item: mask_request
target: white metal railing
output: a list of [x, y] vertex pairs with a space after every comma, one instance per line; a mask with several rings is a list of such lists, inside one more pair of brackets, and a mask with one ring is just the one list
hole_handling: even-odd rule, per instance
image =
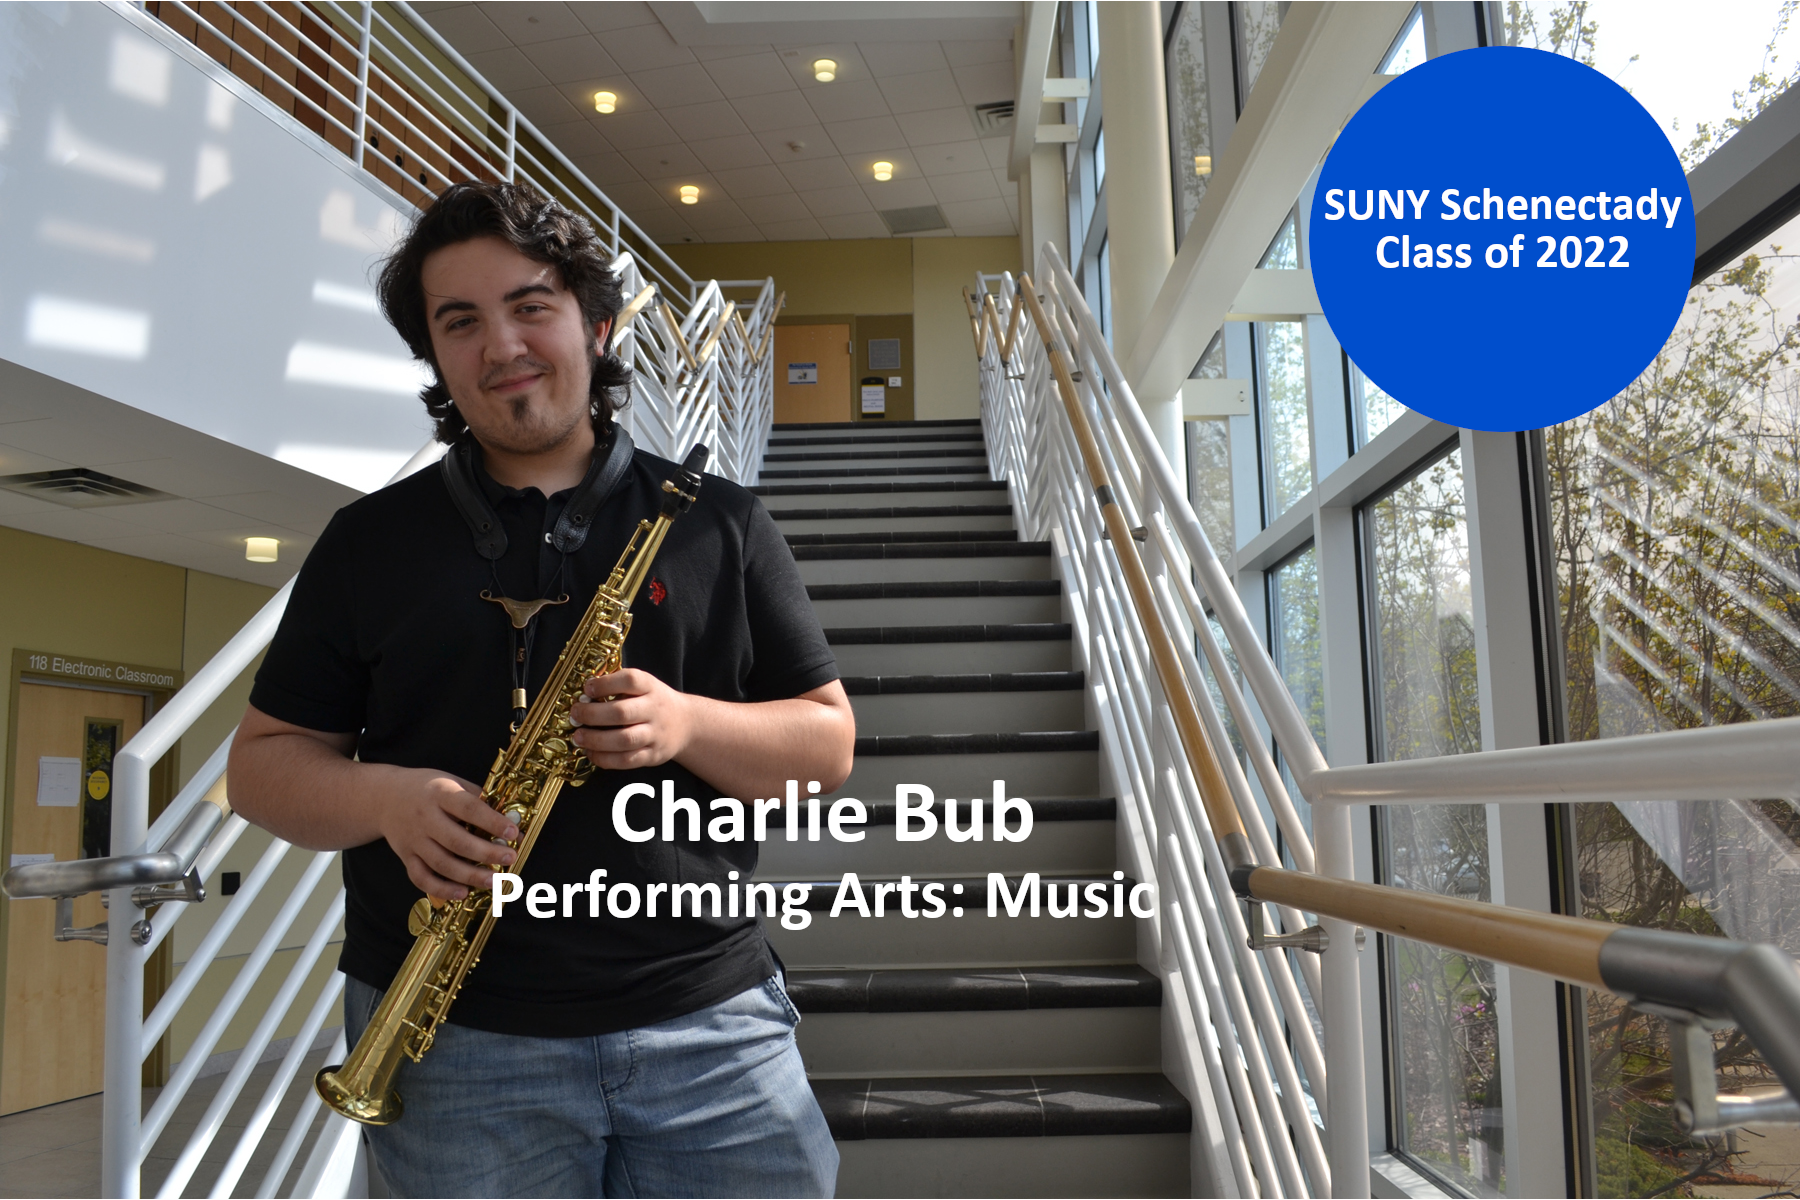
[[[1086, 303], [1054, 247], [1046, 244], [1032, 286], [1051, 328], [1041, 335], [1012, 276], [979, 276], [970, 310], [980, 370], [983, 427], [996, 476], [1005, 479], [1025, 537], [1051, 541], [1070, 607], [1077, 667], [1084, 669], [1137, 878], [1156, 881], [1161, 909], [1151, 931], [1172, 1004], [1185, 1009], [1195, 1034], [1178, 1047], [1192, 1082], [1211, 1102], [1195, 1104], [1196, 1132], [1214, 1145], [1212, 1180], [1194, 1180], [1197, 1195], [1367, 1196], [1371, 1187], [1356, 926], [1323, 916], [1324, 953], [1257, 953], [1250, 948], [1243, 904], [1216, 832], [1173, 713], [1195, 708], [1230, 798], [1214, 815], [1235, 808], [1257, 863], [1270, 868], [1284, 861], [1262, 815], [1266, 803], [1296, 871], [1352, 879], [1350, 804], [1495, 803], [1791, 795], [1800, 771], [1800, 719], [1397, 763], [1330, 768], [1253, 625]], [[1111, 543], [1092, 475], [1056, 380], [1045, 335], [1072, 371], [1073, 399], [1093, 435], [1097, 457], [1150, 581], [1150, 617], [1128, 596], [1123, 559]], [[1155, 667], [1146, 618], [1171, 633], [1179, 661], [1178, 698]], [[1309, 837], [1275, 760], [1277, 749], [1300, 794], [1311, 802], [1316, 843]], [[1302, 912], [1268, 903], [1282, 934], [1308, 936]], [[1228, 716], [1240, 738], [1241, 760], [1226, 732]], [[1419, 894], [1377, 888], [1404, 901]], [[1493, 914], [1536, 915], [1481, 905]]]
[[[696, 441], [713, 447], [712, 472], [745, 484], [756, 481], [773, 416], [772, 332], [779, 305], [772, 281], [694, 281], [403, 3], [392, 6], [398, 23], [370, 4], [190, 4], [167, 0], [154, 8], [163, 25], [135, 6], [113, 5], [152, 35], [192, 57], [194, 43], [217, 59], [228, 41], [255, 53], [225, 55], [230, 68], [278, 108], [312, 117], [313, 133], [354, 159], [368, 185], [386, 187], [417, 203], [459, 178], [523, 179], [584, 214], [613, 250], [627, 303], [612, 336], [612, 346], [633, 370], [631, 400], [618, 419], [641, 448], [679, 461]], [[308, 996], [307, 981], [339, 932], [345, 893], [335, 885], [335, 853], [314, 853], [292, 886], [273, 882], [292, 846], [274, 840], [145, 1016], [145, 965], [192, 906], [168, 901], [143, 918], [127, 887], [109, 893], [102, 1195], [137, 1197], [143, 1164], [304, 912], [324, 904], [299, 951], [191, 1135], [179, 1147], [159, 1195], [182, 1195], [218, 1136], [230, 1130], [236, 1140], [210, 1191], [215, 1197], [233, 1193], [262, 1143], [279, 1104], [299, 1089], [300, 1106], [255, 1189], [256, 1196], [275, 1196], [299, 1161], [293, 1195], [346, 1195], [358, 1168], [356, 1127], [333, 1114], [313, 1136], [321, 1104], [299, 1068], [336, 1013], [344, 978], [334, 971]], [[291, 593], [291, 581], [117, 753], [111, 844], [121, 857], [162, 846], [198, 804], [223, 799], [228, 737], [153, 824], [149, 821], [150, 771], [268, 645]], [[186, 1008], [229, 939], [255, 934], [255, 943], [147, 1113], [143, 1110], [142, 1065]], [[271, 1081], [252, 1102], [244, 1094], [252, 1074], [292, 1013], [304, 1015]], [[210, 879], [248, 826], [235, 814], [221, 824], [194, 865], [202, 880]], [[425, 174], [420, 184], [401, 191], [386, 166], [393, 148]], [[429, 443], [393, 477], [397, 480], [436, 462], [445, 448]], [[754, 292], [754, 300], [729, 301], [723, 291]], [[241, 1129], [229, 1117], [248, 1104]], [[462, 75], [453, 78], [424, 47]]]

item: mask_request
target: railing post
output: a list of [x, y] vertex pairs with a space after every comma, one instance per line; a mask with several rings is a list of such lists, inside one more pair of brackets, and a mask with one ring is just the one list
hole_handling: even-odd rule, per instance
[[368, 85], [369, 78], [372, 32], [372, 0], [363, 0], [361, 8], [355, 106], [353, 162], [359, 167], [363, 167], [367, 135]]
[[[515, 182], [517, 166], [517, 111], [509, 104], [507, 108], [505, 177], [508, 182]], [[615, 235], [613, 253], [617, 254], [617, 240]]]
[[[1320, 917], [1330, 943], [1321, 959], [1327, 1088], [1327, 1110], [1324, 1114], [1327, 1150], [1335, 1197], [1369, 1197], [1371, 1185], [1359, 953], [1353, 923]], [[1320, 875], [1349, 880], [1355, 877], [1352, 824], [1348, 806], [1323, 805], [1314, 807], [1314, 848]]]
[[[143, 956], [130, 931], [140, 912], [131, 901], [131, 888], [120, 888], [109, 893], [103, 1077], [101, 1195], [135, 1200], [140, 1191], [139, 1135], [142, 1107]], [[149, 763], [139, 756], [121, 752], [115, 760], [115, 794], [109, 843], [114, 854], [142, 853], [148, 826]]]

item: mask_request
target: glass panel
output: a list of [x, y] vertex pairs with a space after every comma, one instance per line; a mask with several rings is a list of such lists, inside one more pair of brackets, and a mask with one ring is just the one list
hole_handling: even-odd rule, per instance
[[[1203, 528], [1217, 555], [1229, 565], [1236, 543], [1232, 488], [1230, 421], [1227, 416], [1184, 421], [1187, 456], [1189, 497]], [[1225, 357], [1222, 337], [1216, 334], [1190, 376], [1196, 379], [1217, 379], [1225, 377]]]
[[1171, 160], [1176, 189], [1176, 241], [1178, 249], [1199, 205], [1212, 170], [1212, 140], [1204, 42], [1202, 35], [1202, 5], [1198, 3], [1182, 4], [1168, 46], [1165, 68], [1169, 91]]
[[1097, 260], [1097, 281], [1099, 297], [1098, 311], [1102, 330], [1110, 346], [1112, 338], [1111, 312], [1110, 251], [1109, 239], [1103, 237]]
[[1243, 111], [1254, 85], [1277, 35], [1288, 4], [1250, 0], [1231, 5], [1236, 23], [1238, 58], [1237, 100], [1239, 113]]
[[1103, 124], [1096, 132], [1096, 137], [1094, 153], [1095, 187], [1096, 195], [1104, 187], [1106, 171], [1104, 128]]
[[[1460, 451], [1454, 449], [1365, 510], [1368, 569], [1372, 585], [1372, 689], [1375, 702], [1377, 755], [1384, 760], [1414, 759], [1479, 750], [1479, 710], [1467, 531]], [[1493, 965], [1400, 939], [1383, 938], [1396, 1114], [1394, 1141], [1398, 1148], [1465, 1190], [1490, 1193], [1503, 1186], [1503, 1139]], [[1466, 897], [1489, 898], [1486, 814], [1481, 805], [1395, 806], [1381, 810], [1386, 881], [1397, 886]]]
[[[1321, 647], [1320, 643], [1317, 556], [1312, 545], [1278, 565], [1269, 575], [1270, 637], [1274, 661], [1323, 753], [1326, 747]], [[1311, 834], [1311, 806], [1304, 801], [1284, 761], [1281, 765], [1283, 778], [1307, 829]]]
[[1263, 269], [1299, 269], [1300, 261], [1296, 218], [1291, 214], [1266, 251], [1258, 266]]
[[1416, 9], [1387, 59], [1380, 68], [1380, 74], [1399, 75], [1424, 62], [1428, 56], [1423, 29], [1422, 10]]
[[1400, 414], [1406, 411], [1405, 407], [1372, 382], [1351, 362], [1349, 368], [1352, 409], [1355, 419], [1356, 448], [1360, 449], [1386, 429]]
[[1309, 406], [1306, 382], [1303, 324], [1297, 322], [1257, 323], [1256, 330], [1261, 372], [1260, 421], [1267, 486], [1267, 519], [1270, 523], [1313, 487]]
[[[1656, 361], [1618, 397], [1583, 418], [1544, 431], [1565, 680], [1565, 725], [1570, 741], [1800, 715], [1800, 374], [1791, 357], [1799, 345], [1800, 265], [1776, 250], [1800, 237], [1798, 218], [1771, 236], [1767, 254], [1750, 254], [1696, 288], [1682, 319]], [[1789, 800], [1578, 805], [1574, 819], [1581, 914], [1636, 925], [1772, 942], [1800, 953], [1800, 815]], [[1647, 1195], [1695, 1174], [1756, 1180], [1758, 1194], [1796, 1190], [1800, 1158], [1779, 1139], [1745, 1134], [1711, 1143], [1694, 1143], [1672, 1131], [1667, 1115], [1669, 1047], [1665, 1025], [1603, 994], [1589, 993], [1587, 1008], [1595, 1171], [1601, 1194]], [[1724, 1091], [1735, 1091], [1776, 1082], [1742, 1036], [1723, 1032], [1715, 1037]]]

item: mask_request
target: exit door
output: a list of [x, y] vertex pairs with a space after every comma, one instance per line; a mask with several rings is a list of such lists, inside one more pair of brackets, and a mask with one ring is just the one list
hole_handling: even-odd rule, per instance
[[845, 422], [851, 420], [851, 328], [847, 323], [808, 325], [776, 325], [774, 341], [774, 422], [779, 423]]
[[[100, 1092], [103, 1074], [106, 952], [103, 946], [83, 941], [59, 943], [54, 940], [54, 901], [46, 899], [0, 901], [4, 908], [6, 969], [0, 1035], [0, 1115]], [[112, 757], [143, 724], [146, 700], [142, 695], [21, 682], [18, 694], [16, 752], [12, 767], [9, 864], [108, 855], [113, 778]], [[98, 894], [89, 894], [74, 901], [75, 924], [92, 925], [106, 919]]]

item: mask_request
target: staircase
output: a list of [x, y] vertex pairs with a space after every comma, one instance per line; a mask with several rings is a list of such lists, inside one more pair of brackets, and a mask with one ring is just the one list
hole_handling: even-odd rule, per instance
[[[1066, 897], [1068, 884], [1115, 886], [1115, 801], [1100, 788], [1097, 734], [1087, 728], [1082, 675], [1071, 670], [1070, 636], [1048, 543], [1018, 541], [1005, 484], [991, 479], [979, 421], [775, 425], [757, 492], [788, 539], [837, 660], [857, 717], [856, 766], [839, 794], [863, 799], [871, 814], [864, 841], [766, 841], [758, 877], [811, 884], [811, 927], [795, 932], [767, 922], [803, 1020], [797, 1036], [815, 1091], [841, 1150], [840, 1196], [1189, 1195], [1189, 1104], [1161, 1072], [1161, 982], [1139, 965], [1135, 918], [987, 917], [988, 873], [1003, 872], [1014, 891], [1027, 871]], [[895, 785], [930, 786], [941, 823], [947, 797], [959, 798], [958, 825], [969, 823], [969, 797], [991, 797], [995, 779], [1031, 803], [1035, 824], [1026, 842], [996, 842], [990, 801], [981, 841], [896, 841]], [[890, 893], [883, 917], [829, 916], [843, 874], [853, 870], [872, 900], [876, 882], [937, 882], [963, 916], [905, 918]]]

